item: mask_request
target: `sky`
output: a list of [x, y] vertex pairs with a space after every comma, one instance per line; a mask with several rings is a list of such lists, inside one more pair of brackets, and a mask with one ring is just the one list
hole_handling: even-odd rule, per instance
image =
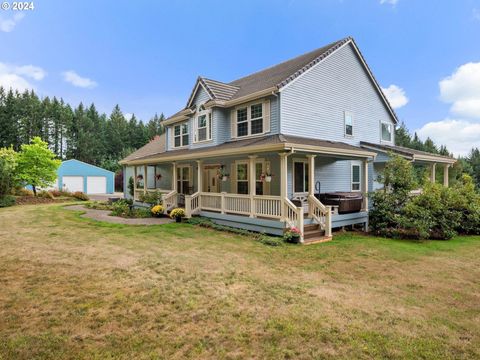
[[[480, 0], [327, 0], [185, 1], [147, 1], [33, 0], [33, 10], [16, 11], [0, 9], [0, 85], [20, 89], [33, 88], [42, 96], [57, 96], [76, 106], [79, 102], [94, 103], [101, 112], [109, 113], [117, 103], [125, 114], [133, 114], [147, 122], [156, 112], [170, 115], [184, 107], [198, 75], [227, 82], [309, 51], [348, 36], [353, 37], [378, 81], [393, 105], [400, 120], [423, 139], [429, 136], [438, 144], [446, 144], [455, 155], [465, 155], [472, 146], [480, 147]], [[13, 0], [5, 0], [11, 7]]]

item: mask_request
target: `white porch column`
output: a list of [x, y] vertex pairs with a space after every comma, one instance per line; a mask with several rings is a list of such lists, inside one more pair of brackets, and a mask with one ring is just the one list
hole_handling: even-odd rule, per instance
[[144, 165], [144, 194], [146, 194], [147, 190], [147, 170], [148, 166], [146, 165]]
[[366, 159], [364, 160], [363, 161], [363, 175], [362, 188], [362, 192], [364, 196], [364, 198], [362, 206], [362, 211], [368, 211], [368, 160]]
[[203, 186], [203, 181], [202, 176], [203, 178], [202, 165], [202, 160], [197, 160], [197, 178], [198, 176], [197, 183], [197, 192], [202, 192]]
[[287, 158], [288, 154], [286, 153], [279, 153], [280, 161], [280, 185], [281, 207], [281, 221], [285, 221], [286, 215], [284, 201], [285, 198], [287, 198], [287, 185], [288, 187], [287, 178]]
[[432, 183], [435, 183], [435, 175], [436, 167], [436, 163], [433, 163], [431, 166], [431, 172], [430, 179]]
[[256, 178], [255, 159], [258, 157], [255, 155], [250, 155], [249, 157], [248, 170], [248, 184], [249, 188], [250, 204], [250, 217], [255, 217], [254, 198], [254, 196], [256, 192]]
[[172, 190], [177, 191], [178, 191], [177, 186], [177, 171], [176, 162], [172, 162]]
[[308, 180], [309, 184], [308, 189], [308, 195], [314, 196], [314, 188], [315, 160], [316, 155], [305, 155], [308, 159]]
[[449, 169], [450, 165], [448, 164], [444, 164], [443, 184], [446, 187], [450, 186], [449, 185]]

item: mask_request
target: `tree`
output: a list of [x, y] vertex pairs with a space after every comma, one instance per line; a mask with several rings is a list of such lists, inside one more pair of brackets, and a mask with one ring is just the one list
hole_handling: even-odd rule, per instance
[[409, 132], [404, 122], [402, 122], [400, 126], [401, 127], [396, 128], [395, 133], [395, 142], [397, 146], [408, 147], [412, 146], [411, 145], [411, 137]]
[[17, 166], [17, 154], [11, 146], [10, 148], [0, 148], [0, 198], [10, 194], [10, 192], [15, 183], [15, 170]]
[[37, 187], [45, 187], [50, 185], [57, 179], [57, 170], [61, 163], [60, 160], [55, 159], [55, 154], [48, 148], [48, 144], [39, 137], [34, 137], [30, 144], [25, 144], [21, 146], [21, 151], [18, 157], [18, 165], [17, 170], [19, 179], [25, 183], [31, 185], [35, 196]]

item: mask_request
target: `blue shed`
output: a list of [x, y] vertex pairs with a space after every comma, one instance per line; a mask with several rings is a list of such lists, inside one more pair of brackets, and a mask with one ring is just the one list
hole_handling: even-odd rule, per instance
[[67, 190], [72, 192], [79, 191], [89, 194], [110, 194], [114, 192], [114, 172], [109, 171], [98, 167], [72, 158], [71, 160], [63, 161], [58, 170], [58, 174], [57, 185], [59, 189]]

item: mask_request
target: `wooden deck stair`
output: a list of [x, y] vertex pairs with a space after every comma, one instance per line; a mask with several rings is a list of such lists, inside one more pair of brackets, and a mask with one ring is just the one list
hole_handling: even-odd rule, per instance
[[332, 236], [325, 236], [325, 231], [321, 229], [320, 228], [319, 224], [310, 224], [304, 226], [304, 240], [303, 245], [308, 245], [318, 243], [326, 242], [332, 240]]

